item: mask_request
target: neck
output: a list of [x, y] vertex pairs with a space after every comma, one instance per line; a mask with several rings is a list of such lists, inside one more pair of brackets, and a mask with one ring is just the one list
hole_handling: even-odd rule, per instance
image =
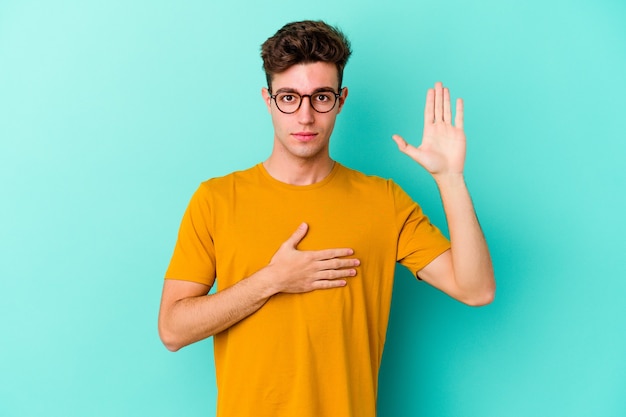
[[303, 159], [295, 160], [282, 161], [273, 154], [263, 163], [266, 170], [271, 176], [277, 180], [287, 184], [301, 186], [314, 184], [321, 181], [329, 175], [334, 166], [335, 162], [327, 154], [325, 157], [314, 160]]

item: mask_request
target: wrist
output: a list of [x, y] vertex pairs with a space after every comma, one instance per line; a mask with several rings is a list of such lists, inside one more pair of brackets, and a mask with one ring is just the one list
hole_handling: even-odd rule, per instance
[[268, 298], [282, 291], [276, 287], [276, 281], [273, 277], [272, 265], [268, 265], [249, 277], [255, 281], [258, 288], [259, 294], [264, 298]]
[[466, 185], [464, 176], [462, 172], [458, 173], [432, 174], [436, 183], [439, 188], [448, 188], [465, 187]]

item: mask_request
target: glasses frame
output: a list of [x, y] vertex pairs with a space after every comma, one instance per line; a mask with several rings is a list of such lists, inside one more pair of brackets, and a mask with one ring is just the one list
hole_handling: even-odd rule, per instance
[[[339, 90], [339, 93], [331, 90], [324, 90], [316, 91], [310, 94], [301, 94], [297, 92], [287, 91], [281, 91], [272, 95], [270, 92], [270, 99], [273, 99], [275, 103], [277, 108], [281, 113], [288, 114], [292, 114], [297, 112], [300, 108], [302, 104], [305, 97], [309, 98], [310, 105], [313, 110], [318, 113], [322, 114], [327, 113], [333, 110], [337, 104], [338, 99], [341, 95], [344, 88], [342, 86]], [[321, 93], [331, 93], [335, 96], [335, 100], [332, 107], [326, 111], [318, 111], [313, 104], [312, 100], [312, 96]], [[285, 93], [301, 97], [297, 108], [290, 112], [285, 111], [280, 108], [276, 99], [277, 95]]]

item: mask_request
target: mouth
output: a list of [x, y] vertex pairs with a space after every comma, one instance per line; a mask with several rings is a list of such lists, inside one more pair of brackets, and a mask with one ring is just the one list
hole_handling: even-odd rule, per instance
[[311, 132], [297, 132], [292, 134], [293, 137], [297, 140], [301, 142], [308, 142], [314, 140], [317, 135], [317, 133]]

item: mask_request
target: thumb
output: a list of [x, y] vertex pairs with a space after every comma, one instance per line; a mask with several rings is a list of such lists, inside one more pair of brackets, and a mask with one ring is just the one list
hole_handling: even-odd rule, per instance
[[399, 150], [404, 152], [404, 150], [407, 146], [407, 142], [405, 141], [403, 137], [397, 134], [393, 134], [395, 135], [392, 135], [392, 138], [396, 143], [399, 149]]
[[295, 249], [299, 243], [305, 236], [307, 234], [308, 228], [308, 224], [306, 223], [301, 223], [296, 230], [289, 238], [285, 243], [294, 248]]
[[415, 151], [415, 147], [414, 147], [408, 143], [406, 141], [403, 137], [397, 134], [393, 134], [392, 138], [395, 142], [398, 148], [401, 152], [411, 156], [411, 153]]
[[410, 144], [406, 142], [406, 140], [400, 135], [395, 134], [391, 137], [396, 143], [399, 150], [419, 163], [421, 152], [422, 152], [420, 148], [417, 148]]

